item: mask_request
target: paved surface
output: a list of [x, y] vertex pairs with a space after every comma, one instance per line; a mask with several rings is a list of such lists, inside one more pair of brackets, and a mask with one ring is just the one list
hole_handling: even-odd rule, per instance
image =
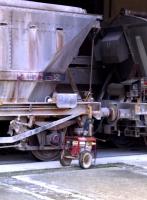
[[[14, 152], [10, 153], [10, 152], [6, 154], [0, 154], [0, 173], [21, 172], [36, 170], [40, 170], [55, 169], [62, 168], [62, 167], [58, 161], [50, 162], [36, 162], [33, 157], [30, 154], [26, 153]], [[115, 149], [99, 149], [97, 153], [97, 159], [95, 160], [95, 164], [96, 166], [117, 163], [124, 163], [128, 165], [134, 165], [139, 167], [143, 167], [145, 170], [147, 167], [147, 151], [143, 150], [129, 150], [117, 149], [113, 148]], [[77, 166], [78, 166], [78, 161], [74, 161], [73, 160], [72, 165]]]
[[34, 160], [26, 154], [0, 155], [1, 164], [0, 167], [0, 200], [13, 200], [11, 199], [20, 200], [127, 200], [147, 200], [147, 158], [146, 151], [142, 150], [128, 151], [126, 150], [111, 149], [107, 150], [99, 150], [95, 166], [88, 170], [80, 170], [77, 160], [73, 162], [71, 167], [63, 168], [60, 166], [59, 162], [34, 162]]
[[9, 200], [13, 199], [18, 200], [56, 200], [112, 200], [123, 200], [127, 199], [132, 200], [147, 200], [147, 180], [146, 171], [141, 169], [136, 169], [135, 167], [131, 167], [123, 165], [113, 167], [108, 166], [86, 170], [81, 170], [77, 167], [78, 168], [66, 168], [54, 171], [50, 170], [45, 172], [41, 171], [35, 174], [29, 173], [26, 175], [21, 175], [11, 174], [0, 177], [0, 200]]

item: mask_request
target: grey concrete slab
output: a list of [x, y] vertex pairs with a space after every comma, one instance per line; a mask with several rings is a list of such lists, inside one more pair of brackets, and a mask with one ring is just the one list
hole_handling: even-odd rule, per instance
[[[146, 200], [147, 194], [147, 176], [143, 173], [137, 171], [139, 170], [132, 166], [130, 167], [123, 165], [119, 165], [115, 167], [106, 166], [101, 168], [95, 168], [87, 170], [82, 170], [78, 168], [65, 168], [62, 170], [50, 170], [47, 172], [42, 172], [38, 174], [16, 175], [12, 175], [6, 178], [0, 178], [0, 185], [5, 186], [0, 194], [6, 195], [10, 190], [15, 200], [22, 196], [22, 200], [30, 200], [30, 197], [38, 199], [49, 200], [105, 200], [123, 200], [127, 199], [132, 200]], [[7, 200], [12, 199], [8, 196]], [[29, 195], [29, 197], [26, 196]]]
[[[16, 156], [13, 162], [5, 163], [6, 157], [2, 165], [0, 165], [0, 200], [48, 200], [127, 200], [147, 200], [147, 156], [145, 151], [132, 151], [134, 152], [128, 151], [110, 149], [108, 150], [100, 150], [96, 161], [96, 165], [90, 169], [82, 171], [78, 165], [78, 161], [73, 161], [71, 167], [62, 167], [58, 161], [50, 162], [35, 162], [20, 155], [20, 158]], [[18, 161], [22, 161], [22, 163], [18, 163]]]
[[36, 196], [29, 195], [31, 194], [29, 192], [25, 192], [19, 188], [18, 189], [14, 187], [9, 186], [6, 184], [2, 184], [1, 182], [0, 189], [0, 200], [14, 200], [12, 199], [19, 200], [17, 199], [22, 200], [36, 200]]

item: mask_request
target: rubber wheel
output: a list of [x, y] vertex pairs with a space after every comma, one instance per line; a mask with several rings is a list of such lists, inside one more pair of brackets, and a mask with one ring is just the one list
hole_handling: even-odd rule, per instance
[[86, 169], [90, 168], [92, 164], [92, 156], [91, 152], [87, 151], [84, 151], [80, 153], [79, 160], [79, 164], [81, 168]]
[[66, 158], [66, 156], [70, 156], [69, 155], [68, 151], [63, 150], [60, 155], [60, 164], [63, 166], [70, 166], [72, 161], [72, 159], [70, 158]]

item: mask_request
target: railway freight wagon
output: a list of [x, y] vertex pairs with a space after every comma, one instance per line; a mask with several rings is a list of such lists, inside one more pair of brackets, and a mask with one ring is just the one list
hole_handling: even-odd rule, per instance
[[76, 135], [92, 135], [91, 123], [88, 123], [88, 130], [85, 123], [94, 116], [100, 120], [102, 115], [100, 110], [101, 104], [92, 101], [92, 99], [78, 100], [77, 94], [73, 93], [69, 94], [56, 93], [55, 90], [57, 84], [64, 79], [64, 75], [73, 58], [77, 56], [79, 49], [86, 37], [93, 27], [100, 29], [99, 22], [101, 16], [88, 15], [85, 10], [80, 8], [56, 5], [31, 2], [31, 1], [0, 0], [0, 128], [0, 148], [13, 147], [20, 150], [32, 151], [33, 155], [40, 160], [51, 160], [56, 158], [59, 154], [62, 148], [66, 134], [72, 133]]
[[102, 90], [100, 90], [97, 100], [102, 103], [102, 106], [109, 108], [110, 114], [108, 118], [103, 120], [99, 123], [98, 129], [98, 138], [102, 134], [109, 138], [118, 146], [138, 146], [140, 142], [144, 142], [147, 146], [147, 40], [146, 36], [147, 32], [147, 13], [142, 12], [138, 12], [127, 10], [122, 9], [119, 16], [117, 16], [109, 23], [103, 26], [101, 30], [101, 37], [96, 45], [95, 52], [96, 59], [101, 62], [101, 65], [106, 67], [101, 67], [101, 74], [105, 73], [104, 80], [102, 86]]

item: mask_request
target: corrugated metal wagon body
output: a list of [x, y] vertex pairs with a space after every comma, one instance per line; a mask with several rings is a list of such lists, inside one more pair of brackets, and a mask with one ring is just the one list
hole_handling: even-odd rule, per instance
[[62, 80], [65, 72], [68, 66], [72, 61], [74, 57], [78, 54], [78, 50], [91, 28], [96, 23], [96, 18], [97, 17], [85, 14], [85, 11], [79, 8], [74, 8], [70, 7], [45, 4], [36, 3], [24, 1], [0, 1], [0, 100], [3, 102], [44, 102], [46, 96], [49, 96], [54, 90], [58, 81]]

